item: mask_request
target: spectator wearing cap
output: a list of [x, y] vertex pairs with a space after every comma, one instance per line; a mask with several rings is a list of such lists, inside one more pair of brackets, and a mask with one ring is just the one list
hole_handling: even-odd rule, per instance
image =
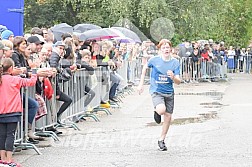
[[4, 30], [1, 34], [1, 39], [4, 40], [10, 40], [12, 43], [14, 39], [14, 33], [12, 31], [8, 30]]
[[29, 37], [27, 40], [28, 43], [31, 48], [31, 55], [30, 60], [31, 58], [32, 62], [36, 62], [37, 61], [39, 56], [38, 54], [41, 50], [43, 46], [44, 42], [40, 40], [38, 36], [32, 35], [34, 36]]
[[[49, 60], [50, 67], [57, 69], [58, 72], [61, 72], [62, 70], [62, 69], [59, 62], [60, 62], [60, 59], [64, 57], [64, 53], [66, 45], [65, 44], [63, 41], [57, 41], [54, 45], [53, 49], [52, 54]], [[59, 101], [63, 101], [63, 103], [59, 109], [57, 113], [57, 121], [60, 125], [61, 123], [61, 116], [64, 111], [69, 107], [72, 102], [72, 99], [67, 95], [63, 92], [61, 91], [57, 80], [56, 85], [56, 99]], [[63, 133], [57, 131], [54, 133], [58, 134]], [[50, 130], [56, 131], [54, 130], [57, 130], [53, 127], [54, 128]], [[56, 78], [58, 78], [57, 76]]]
[[31, 49], [32, 53], [36, 53], [40, 52], [44, 43], [44, 41], [41, 41], [38, 36], [34, 36], [36, 35], [29, 37], [27, 40], [27, 42], [32, 44]]
[[52, 54], [50, 58], [50, 61], [49, 62], [51, 67], [55, 67], [55, 68], [59, 67], [59, 62], [60, 58], [63, 58], [64, 57], [65, 47], [65, 43], [62, 41], [57, 41], [53, 46]]
[[27, 62], [28, 62], [28, 66], [33, 67], [39, 68], [40, 64], [39, 58], [38, 57], [35, 61], [33, 58], [34, 57], [31, 57], [32, 52], [31, 49], [31, 45], [33, 44], [29, 43], [28, 43], [26, 48], [25, 51], [24, 56]]
[[2, 40], [2, 44], [5, 46], [3, 50], [4, 50], [4, 52], [3, 55], [4, 53], [3, 57], [8, 58], [10, 58], [12, 56], [13, 50], [13, 43], [9, 40]]

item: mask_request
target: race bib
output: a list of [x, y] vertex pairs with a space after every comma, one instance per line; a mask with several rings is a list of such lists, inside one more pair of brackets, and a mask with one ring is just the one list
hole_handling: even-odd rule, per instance
[[155, 77], [155, 82], [161, 84], [166, 84], [170, 82], [169, 79], [170, 78], [166, 75], [160, 74], [156, 74]]

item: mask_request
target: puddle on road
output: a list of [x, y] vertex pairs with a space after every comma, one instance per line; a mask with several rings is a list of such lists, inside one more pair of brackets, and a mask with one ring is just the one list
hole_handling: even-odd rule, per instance
[[204, 108], [220, 108], [224, 105], [218, 102], [211, 102], [209, 103], [200, 103], [200, 105], [204, 105]]
[[[203, 106], [203, 108], [212, 108], [213, 110], [216, 109], [218, 110], [219, 108], [223, 107], [223, 104], [219, 103], [218, 101], [221, 100], [224, 94], [225, 93], [214, 91], [216, 90], [211, 90], [207, 92], [186, 92], [176, 93], [176, 95], [181, 95], [202, 96], [209, 96], [215, 100], [217, 101], [212, 102], [210, 102], [200, 103], [201, 106]], [[208, 111], [207, 113], [203, 113], [198, 115], [198, 116], [186, 118], [182, 118], [174, 119], [171, 124], [174, 125], [182, 125], [192, 123], [201, 123], [208, 120], [217, 118], [217, 111]], [[151, 122], [146, 125], [147, 126], [160, 126], [163, 124], [156, 124], [155, 122]]]
[[200, 115], [198, 117], [182, 118], [175, 119], [172, 123], [174, 125], [180, 125], [192, 123], [201, 123], [208, 120], [217, 118], [217, 112], [215, 111], [211, 111], [207, 113], [198, 114]]
[[[192, 123], [201, 123], [208, 120], [217, 118], [217, 111], [211, 111], [207, 113], [198, 114], [200, 115], [196, 117], [183, 118], [179, 118], [172, 120], [172, 125], [182, 125]], [[163, 123], [158, 124], [154, 122], [147, 123], [146, 127], [157, 126], [161, 126], [162, 124]]]
[[176, 95], [189, 95], [204, 96], [209, 96], [213, 98], [214, 100], [218, 100], [222, 99], [222, 98], [224, 94], [225, 93], [214, 91], [210, 91], [208, 92], [184, 92], [176, 93]]

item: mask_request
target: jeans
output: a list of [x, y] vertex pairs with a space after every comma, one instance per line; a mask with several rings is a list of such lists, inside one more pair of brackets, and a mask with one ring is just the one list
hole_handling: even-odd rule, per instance
[[116, 94], [116, 90], [119, 84], [115, 83], [111, 86], [109, 93], [109, 99], [110, 99], [114, 98]]
[[[38, 102], [34, 99], [29, 97], [28, 98], [28, 123], [32, 124], [38, 110], [39, 106]], [[25, 108], [25, 94], [23, 94], [23, 105]]]
[[120, 79], [115, 73], [111, 72], [110, 75], [111, 87], [109, 93], [109, 97], [110, 99], [114, 97], [116, 93], [116, 90], [120, 82]]
[[127, 68], [127, 81], [131, 81], [131, 75], [130, 77], [131, 73], [131, 70], [129, 62], [128, 61]]
[[72, 102], [72, 100], [69, 96], [62, 92], [61, 91], [59, 99], [56, 100], [61, 101], [65, 102], [61, 105], [61, 106], [58, 112], [57, 113], [57, 117], [59, 118], [65, 110], [69, 107]]
[[0, 123], [0, 150], [13, 151], [14, 141], [15, 137], [15, 133], [17, 126], [17, 122], [12, 122], [14, 123]]

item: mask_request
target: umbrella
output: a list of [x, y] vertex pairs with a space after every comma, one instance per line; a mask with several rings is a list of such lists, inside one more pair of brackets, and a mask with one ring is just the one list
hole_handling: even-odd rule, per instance
[[101, 29], [101, 27], [93, 24], [78, 24], [74, 26], [74, 31], [77, 32], [83, 33], [83, 32], [94, 29]]
[[123, 34], [125, 34], [123, 35], [135, 41], [136, 42], [141, 43], [141, 39], [139, 38], [137, 34], [129, 29], [122, 27], [112, 27], [110, 28], [118, 30]]
[[111, 38], [121, 43], [135, 43], [135, 41], [130, 38], [126, 37], [113, 37], [115, 38]]
[[73, 32], [73, 27], [65, 23], [60, 23], [62, 24], [58, 24], [52, 27], [51, 28], [52, 31], [56, 40], [59, 41], [61, 40], [61, 35], [65, 33], [69, 33], [72, 34]]
[[112, 30], [109, 28], [103, 28], [101, 29], [97, 29], [89, 30], [85, 32], [80, 35], [80, 40], [84, 40], [82, 41], [89, 40], [95, 40], [110, 39], [116, 37], [120, 37], [122, 34], [119, 32]]

